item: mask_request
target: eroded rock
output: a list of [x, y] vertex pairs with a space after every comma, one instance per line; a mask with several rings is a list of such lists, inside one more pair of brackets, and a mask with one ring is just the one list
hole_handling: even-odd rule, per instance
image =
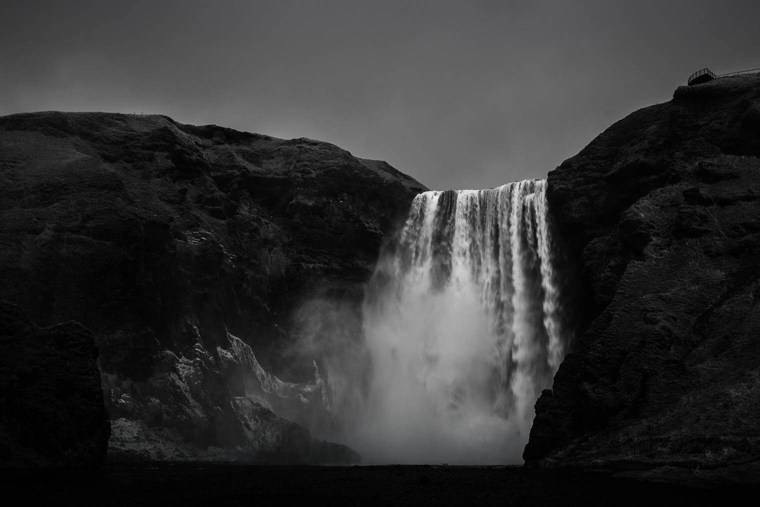
[[[307, 139], [284, 140], [217, 127], [181, 125], [163, 116], [50, 112], [0, 117], [0, 297], [20, 305], [40, 326], [75, 319], [93, 331], [99, 348], [107, 408], [114, 422], [113, 450], [118, 453], [135, 451], [151, 458], [205, 455], [216, 458], [220, 448], [242, 449], [250, 459], [257, 451], [274, 458], [274, 448], [252, 439], [238, 401], [245, 396], [258, 407], [298, 420], [294, 414], [321, 415], [320, 353], [294, 354], [293, 319], [299, 308], [316, 298], [359, 310], [363, 282], [369, 277], [382, 239], [405, 215], [409, 204], [422, 185], [382, 162], [359, 159], [333, 145]], [[314, 461], [316, 455], [310, 437], [279, 453]], [[273, 414], [267, 421], [267, 431], [288, 433], [291, 422]], [[245, 346], [256, 354], [245, 358]], [[308, 408], [295, 411], [294, 403]]]
[[524, 457], [531, 464], [646, 470], [645, 474], [687, 474], [730, 480], [756, 480], [760, 453], [760, 291], [760, 230], [756, 227], [760, 218], [760, 133], [754, 120], [760, 99], [760, 75], [720, 79], [697, 86], [679, 88], [671, 102], [642, 109], [613, 125], [575, 156], [548, 175], [550, 204], [581, 275], [578, 306], [582, 316], [573, 348], [556, 375], [552, 391], [544, 393], [536, 406], [536, 418]]
[[29, 321], [18, 306], [0, 300], [0, 466], [11, 467], [55, 466], [60, 467], [97, 467], [104, 461], [109, 434], [109, 422], [104, 406], [96, 360], [97, 351], [93, 334], [79, 323], [71, 321], [41, 328]]

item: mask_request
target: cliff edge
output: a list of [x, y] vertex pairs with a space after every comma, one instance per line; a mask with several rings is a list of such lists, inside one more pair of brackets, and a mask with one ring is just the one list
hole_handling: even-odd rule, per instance
[[756, 481], [760, 472], [760, 253], [760, 74], [721, 78], [705, 84], [678, 88], [670, 102], [644, 108], [617, 122], [576, 155], [548, 174], [550, 208], [579, 274], [578, 298], [573, 304], [580, 314], [576, 340], [556, 375], [552, 391], [545, 391], [536, 404], [536, 417], [524, 455], [528, 465], [592, 467], [642, 475]]
[[[210, 459], [297, 463], [354, 462], [359, 458], [347, 448], [314, 439], [304, 427], [315, 418], [330, 426], [323, 365], [317, 349], [300, 356], [292, 351], [298, 326], [297, 309], [312, 300], [324, 307], [359, 308], [363, 283], [370, 276], [382, 239], [404, 217], [414, 195], [425, 187], [384, 162], [359, 159], [332, 144], [306, 139], [285, 140], [213, 126], [190, 126], [156, 115], [41, 112], [0, 117], [0, 298], [16, 304], [40, 327], [74, 320], [91, 330], [100, 353], [98, 360], [111, 428], [110, 450], [114, 456], [161, 460]], [[323, 337], [315, 330], [311, 341], [318, 344]]]

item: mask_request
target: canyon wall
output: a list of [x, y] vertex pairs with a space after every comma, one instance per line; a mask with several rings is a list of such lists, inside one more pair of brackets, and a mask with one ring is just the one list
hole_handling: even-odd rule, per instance
[[760, 212], [760, 75], [723, 78], [696, 86], [677, 88], [672, 101], [639, 110], [610, 127], [579, 153], [548, 174], [549, 203], [579, 276], [578, 301], [579, 322], [575, 342], [555, 377], [553, 389], [542, 394], [536, 406], [536, 417], [524, 455], [528, 464], [594, 467], [654, 473], [709, 475], [741, 480], [757, 477], [760, 460]]
[[[360, 159], [332, 145], [306, 139], [284, 140], [217, 127], [182, 125], [166, 117], [96, 113], [36, 113], [0, 117], [0, 287], [4, 391], [0, 438], [6, 464], [95, 464], [101, 461], [108, 432], [103, 406], [110, 420], [110, 450], [112, 458], [181, 460], [214, 459], [295, 463], [356, 462], [359, 458], [351, 449], [316, 438], [305, 427], [331, 429], [331, 364], [362, 335], [362, 299], [383, 241], [401, 224], [422, 185], [384, 163]], [[754, 480], [760, 461], [760, 181], [760, 76], [750, 74], [677, 89], [672, 101], [642, 109], [615, 124], [547, 176], [546, 197], [557, 235], [555, 250], [565, 271], [563, 306], [574, 335], [550, 389], [542, 392], [524, 455], [527, 465], [596, 468], [643, 475]], [[45, 439], [32, 441], [30, 430], [48, 432]], [[98, 398], [96, 356], [104, 399]]]
[[70, 321], [42, 328], [29, 321], [18, 306], [0, 300], [0, 467], [54, 466], [59, 467], [75, 466], [96, 467], [102, 464], [106, 454], [110, 430], [96, 360], [98, 353], [92, 333], [77, 322]]
[[217, 127], [182, 125], [164, 116], [49, 112], [0, 117], [0, 298], [18, 306], [35, 324], [45, 327], [72, 320], [78, 322], [97, 345], [105, 400], [112, 426], [110, 446], [113, 457], [161, 459], [237, 459], [310, 463], [357, 461], [357, 456], [347, 448], [313, 439], [298, 417], [329, 419], [324, 407], [329, 404], [317, 354], [299, 354], [292, 343], [301, 333], [318, 342], [320, 329], [307, 329], [296, 309], [309, 304], [321, 307], [360, 309], [363, 284], [371, 274], [383, 238], [405, 216], [414, 195], [425, 187], [383, 162], [360, 159], [331, 144], [305, 139], [284, 140]]

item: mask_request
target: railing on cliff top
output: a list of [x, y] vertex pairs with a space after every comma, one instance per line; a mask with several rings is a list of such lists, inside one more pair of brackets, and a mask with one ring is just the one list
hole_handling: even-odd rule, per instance
[[718, 75], [717, 77], [726, 77], [731, 76], [748, 73], [755, 72], [760, 72], [760, 67], [755, 67], [757, 68], [746, 69]]
[[690, 75], [686, 83], [689, 85], [699, 84], [713, 80], [718, 76], [709, 69], [710, 68], [704, 68], [700, 69]]
[[699, 84], [710, 81], [717, 78], [734, 76], [754, 72], [760, 71], [760, 67], [745, 69], [717, 75], [708, 68], [704, 68], [700, 69], [690, 75], [687, 81], [687, 85]]

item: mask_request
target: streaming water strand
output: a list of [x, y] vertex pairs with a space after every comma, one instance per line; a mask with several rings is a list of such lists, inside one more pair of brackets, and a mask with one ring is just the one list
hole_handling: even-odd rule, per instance
[[397, 241], [382, 253], [366, 295], [364, 307], [364, 333], [372, 364], [371, 379], [351, 443], [370, 461], [420, 463], [517, 463], [527, 439], [535, 402], [542, 389], [549, 387], [566, 349], [568, 340], [560, 318], [560, 297], [544, 180], [526, 180], [487, 190], [431, 191], [417, 195]]

